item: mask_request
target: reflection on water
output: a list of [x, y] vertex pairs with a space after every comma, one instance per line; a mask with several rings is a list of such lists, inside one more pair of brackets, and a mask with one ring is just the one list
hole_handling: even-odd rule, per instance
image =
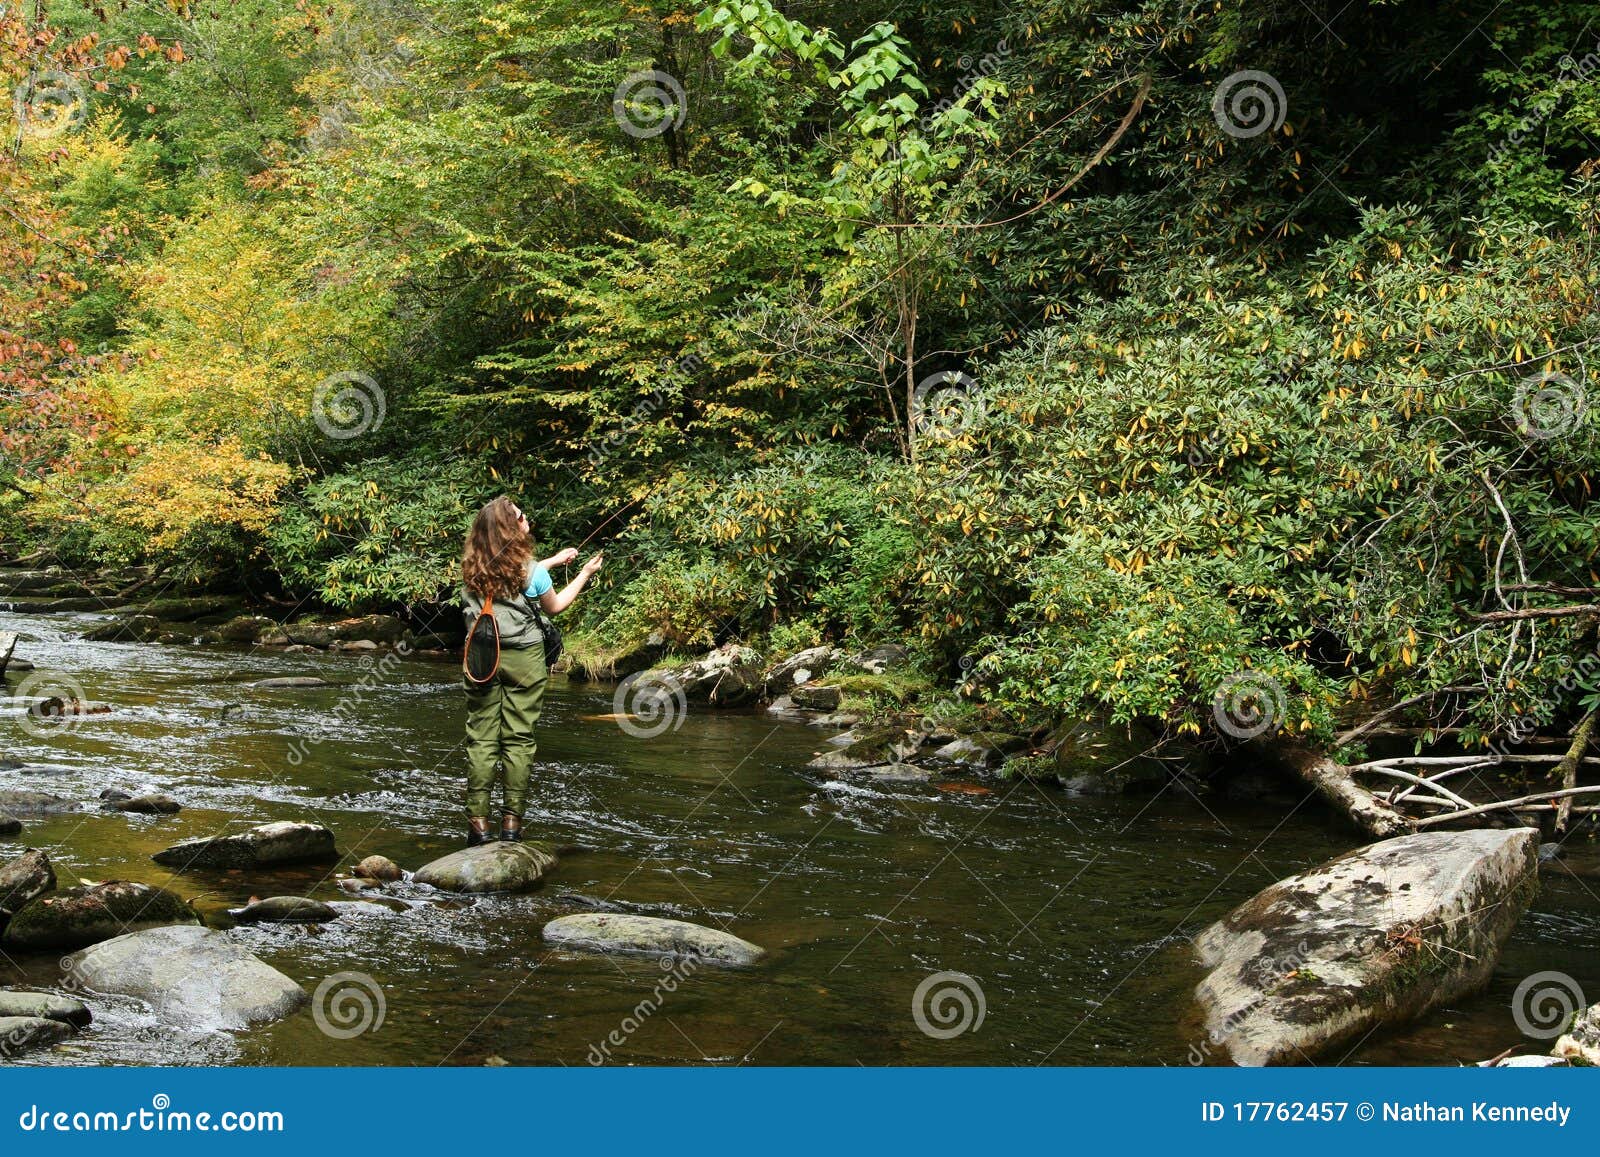
[[[0, 839], [0, 858], [45, 846], [63, 880], [129, 878], [176, 889], [216, 923], [252, 896], [307, 894], [337, 904], [340, 920], [320, 927], [240, 927], [227, 933], [312, 991], [335, 973], [365, 973], [381, 992], [382, 1022], [356, 1036], [326, 1034], [309, 1011], [250, 1033], [175, 1033], [135, 1001], [90, 998], [98, 1019], [90, 1032], [27, 1063], [328, 1064], [584, 1064], [604, 1055], [619, 1063], [1186, 1064], [1194, 1037], [1188, 936], [1269, 882], [1348, 848], [1352, 841], [1309, 805], [1299, 808], [1164, 797], [1152, 801], [1075, 799], [1028, 784], [999, 783], [992, 795], [821, 781], [802, 768], [825, 734], [756, 713], [698, 713], [656, 739], [633, 739], [603, 717], [612, 710], [609, 689], [554, 684], [540, 734], [540, 766], [526, 823], [531, 834], [590, 850], [566, 858], [546, 889], [531, 896], [446, 900], [407, 884], [379, 903], [341, 893], [329, 868], [171, 874], [148, 857], [177, 839], [275, 819], [306, 819], [330, 826], [348, 863], [378, 852], [411, 869], [459, 845], [462, 704], [451, 661], [404, 660], [351, 711], [336, 709], [372, 667], [351, 656], [82, 642], [92, 617], [0, 615], [0, 629], [21, 631], [20, 655], [70, 674], [114, 710], [42, 740], [23, 733], [14, 715], [0, 723], [0, 752], [26, 767], [0, 771], [0, 788], [42, 790], [90, 802], [105, 788], [166, 792], [186, 805], [180, 816], [140, 817], [91, 811], [32, 819], [22, 837]], [[1600, 903], [1583, 882], [1550, 880], [1507, 952], [1489, 992], [1359, 1048], [1354, 1062], [1447, 1063], [1490, 1056], [1518, 1040], [1508, 1003], [1518, 978], [1543, 968], [1568, 971], [1600, 996]], [[538, 933], [546, 920], [602, 901], [720, 926], [773, 950], [769, 964], [746, 974], [701, 968], [664, 991], [658, 961], [547, 952]], [[913, 1014], [913, 993], [937, 972], [964, 972], [976, 981], [983, 1021], [959, 1035], [928, 1035]], [[59, 978], [55, 958], [0, 958], [0, 985], [50, 984]], [[315, 674], [348, 687], [262, 689], [251, 679]], [[924, 1008], [923, 1025], [949, 1025]]]

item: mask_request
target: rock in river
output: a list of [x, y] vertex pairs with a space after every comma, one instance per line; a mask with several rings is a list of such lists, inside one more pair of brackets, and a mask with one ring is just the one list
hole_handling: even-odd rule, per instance
[[1195, 943], [1208, 974], [1196, 990], [1211, 1043], [1241, 1065], [1300, 1063], [1383, 1024], [1403, 1021], [1476, 990], [1488, 981], [1501, 948], [1536, 890], [1538, 831], [1520, 828], [1410, 834], [1374, 844], [1272, 885], [1204, 931]]
[[102, 805], [104, 809], [133, 814], [159, 815], [176, 814], [181, 811], [181, 805], [169, 796], [161, 794], [151, 794], [130, 797], [125, 799], [109, 800]]
[[229, 909], [229, 914], [240, 923], [325, 923], [338, 919], [338, 912], [328, 904], [308, 898], [281, 896], [260, 900], [253, 900], [243, 908]]
[[518, 892], [536, 889], [557, 863], [557, 856], [548, 846], [535, 842], [508, 843], [495, 842], [456, 852], [431, 862], [413, 873], [413, 882], [428, 885], [443, 891], [469, 893]]
[[243, 832], [185, 840], [151, 856], [158, 863], [175, 868], [244, 868], [335, 859], [337, 855], [333, 833], [321, 825], [291, 821], [280, 821], [259, 826]]
[[23, 823], [18, 819], [0, 811], [0, 836], [9, 836], [19, 834], [23, 829]]
[[328, 680], [314, 676], [283, 676], [257, 680], [247, 685], [251, 687], [261, 689], [283, 689], [321, 687], [331, 686]]
[[0, 932], [13, 915], [33, 900], [53, 890], [58, 883], [47, 854], [37, 849], [29, 849], [26, 853], [0, 868]]
[[51, 1018], [0, 1016], [0, 1061], [5, 1061], [23, 1051], [55, 1044], [74, 1034], [74, 1028], [70, 1024]]
[[10, 949], [37, 951], [80, 948], [133, 931], [173, 924], [200, 925], [201, 920], [183, 899], [169, 892], [131, 881], [113, 881], [82, 886], [37, 898], [18, 910], [0, 937], [0, 946]]
[[92, 1021], [92, 1015], [88, 1007], [78, 1000], [49, 993], [29, 991], [0, 991], [0, 1018], [18, 1017], [22, 1018], [55, 1020], [76, 1027], [84, 1027]]
[[377, 881], [390, 882], [401, 880], [404, 875], [403, 870], [393, 861], [383, 855], [372, 855], [363, 859], [352, 868], [352, 873], [356, 876]]
[[559, 917], [545, 925], [543, 935], [546, 941], [564, 948], [690, 958], [735, 968], [758, 963], [766, 954], [764, 949], [729, 933], [678, 920], [618, 913], [598, 912]]
[[80, 952], [66, 963], [73, 978], [91, 990], [132, 996], [149, 1002], [165, 1020], [205, 1028], [236, 1029], [286, 1016], [308, 1001], [307, 993], [291, 980], [230, 940], [224, 934], [198, 927], [163, 927], [116, 937]]
[[1577, 1061], [1592, 1066], [1600, 1065], [1600, 1004], [1595, 1004], [1581, 1012], [1568, 1029], [1557, 1041], [1553, 1053], [1554, 1057]]
[[51, 793], [25, 790], [0, 790], [0, 810], [12, 813], [29, 814], [60, 813], [80, 811], [80, 805], [74, 801]]

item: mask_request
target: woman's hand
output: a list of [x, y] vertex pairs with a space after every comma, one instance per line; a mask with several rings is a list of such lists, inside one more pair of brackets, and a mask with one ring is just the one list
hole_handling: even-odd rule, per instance
[[566, 565], [571, 563], [578, 555], [578, 550], [572, 547], [568, 547], [558, 552], [552, 559], [555, 565]]
[[[597, 553], [584, 563], [582, 569], [582, 573], [586, 576], [591, 576], [600, 570], [603, 564], [603, 553]], [[573, 551], [574, 557], [577, 551]]]

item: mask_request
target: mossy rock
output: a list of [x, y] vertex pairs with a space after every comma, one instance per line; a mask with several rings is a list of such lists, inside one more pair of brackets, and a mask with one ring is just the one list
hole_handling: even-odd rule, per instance
[[1053, 757], [1056, 776], [1064, 788], [1085, 795], [1116, 795], [1158, 790], [1167, 782], [1168, 772], [1164, 764], [1148, 754], [1158, 746], [1156, 736], [1138, 725], [1104, 725], [1084, 720], [1057, 733]]
[[168, 925], [198, 925], [203, 922], [186, 901], [172, 893], [137, 882], [111, 881], [102, 884], [82, 886], [37, 898], [17, 912], [0, 938], [0, 944], [7, 948], [28, 951], [78, 949], [131, 932]]

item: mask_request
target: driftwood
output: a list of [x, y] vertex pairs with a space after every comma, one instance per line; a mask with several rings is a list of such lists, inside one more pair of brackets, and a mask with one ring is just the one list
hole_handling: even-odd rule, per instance
[[1321, 753], [1310, 750], [1296, 743], [1286, 741], [1269, 747], [1270, 753], [1286, 767], [1315, 789], [1321, 797], [1344, 814], [1367, 834], [1377, 840], [1404, 834], [1414, 829], [1412, 823], [1403, 813], [1357, 783], [1348, 768]]

